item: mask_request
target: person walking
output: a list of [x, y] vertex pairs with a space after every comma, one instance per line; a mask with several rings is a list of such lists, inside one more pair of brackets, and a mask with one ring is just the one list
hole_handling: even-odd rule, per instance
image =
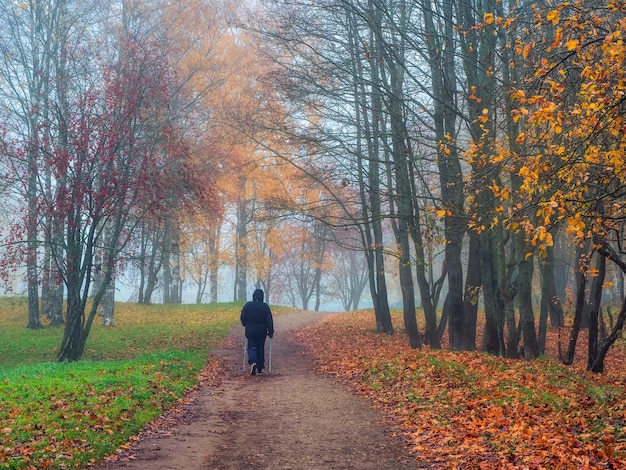
[[266, 335], [272, 338], [274, 333], [272, 313], [269, 306], [264, 301], [264, 293], [262, 289], [256, 289], [253, 293], [252, 300], [246, 303], [241, 312], [240, 319], [242, 324], [245, 328], [245, 336], [248, 341], [248, 363], [250, 366], [250, 375], [262, 374], [265, 364], [264, 348]]

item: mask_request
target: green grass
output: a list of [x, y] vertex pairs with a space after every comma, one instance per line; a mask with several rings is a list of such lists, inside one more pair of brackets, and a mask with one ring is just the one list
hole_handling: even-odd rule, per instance
[[[120, 303], [116, 304], [115, 327], [105, 327], [96, 319], [87, 342], [84, 359], [93, 360], [103, 360], [132, 358], [142, 354], [174, 348], [184, 350], [215, 347], [223, 337], [237, 321], [242, 304], [236, 303], [209, 305], [144, 305]], [[0, 344], [0, 370], [28, 363], [36, 363], [55, 360], [63, 334], [63, 326], [32, 330], [27, 329], [26, 301], [6, 298], [0, 298], [0, 337], [4, 337]]]
[[0, 457], [0, 469], [40, 468], [84, 468], [112, 453], [185, 394], [198, 380], [198, 374], [206, 362], [209, 351], [218, 347], [233, 326], [237, 324], [241, 307], [239, 303], [211, 305], [156, 305], [116, 304], [116, 327], [93, 326], [83, 360], [73, 363], [54, 363], [64, 328], [48, 328], [33, 331], [25, 328], [27, 321], [25, 300], [0, 298]]

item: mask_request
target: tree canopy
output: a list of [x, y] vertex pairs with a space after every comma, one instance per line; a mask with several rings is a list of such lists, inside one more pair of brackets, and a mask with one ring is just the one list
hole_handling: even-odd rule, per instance
[[[182, 303], [186, 286], [193, 285], [195, 301], [246, 300], [252, 287], [263, 287], [271, 300], [317, 309], [331, 300], [353, 309], [364, 299], [373, 307], [378, 331], [393, 334], [390, 306], [402, 306], [404, 329], [413, 348], [479, 349], [503, 356], [535, 358], [544, 352], [547, 327], [567, 328], [561, 359], [571, 362], [581, 328], [589, 329], [589, 369], [598, 372], [625, 319], [623, 242], [624, 198], [624, 5], [620, 2], [531, 3], [357, 0], [235, 2], [202, 0], [178, 2], [83, 2], [34, 0], [8, 3], [0, 9], [4, 40], [2, 45], [3, 193], [17, 211], [7, 215], [5, 279], [16, 278], [10, 269], [23, 265], [29, 304], [29, 328], [41, 327], [39, 304], [50, 321], [66, 323], [60, 359], [78, 359], [99, 307], [111, 324], [115, 287], [130, 281], [135, 301]], [[621, 306], [616, 320], [608, 307]]]

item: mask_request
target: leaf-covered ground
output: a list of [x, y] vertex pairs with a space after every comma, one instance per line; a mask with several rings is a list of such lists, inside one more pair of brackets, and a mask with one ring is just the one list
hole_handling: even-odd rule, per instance
[[[316, 356], [321, 370], [338, 376], [394, 417], [419, 461], [441, 468], [488, 469], [591, 468], [595, 469], [626, 468], [626, 403], [624, 359], [624, 350], [616, 349], [607, 360], [612, 362], [608, 372], [602, 375], [590, 375], [579, 365], [568, 369], [550, 357], [536, 361], [508, 360], [481, 353], [460, 353], [447, 351], [411, 350], [403, 333], [392, 336], [376, 334], [373, 316], [370, 311], [335, 316], [301, 333], [300, 337]], [[552, 332], [550, 351], [555, 349], [556, 333]], [[586, 351], [581, 343], [578, 356], [584, 356]]]

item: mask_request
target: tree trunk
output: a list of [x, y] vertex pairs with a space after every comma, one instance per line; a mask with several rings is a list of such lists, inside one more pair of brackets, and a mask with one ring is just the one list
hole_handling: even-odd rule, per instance
[[[500, 177], [500, 169], [498, 165], [484, 163], [482, 156], [495, 155], [497, 150], [495, 140], [497, 133], [495, 126], [497, 89], [495, 69], [497, 53], [497, 32], [494, 24], [484, 23], [485, 13], [493, 14], [496, 10], [496, 1], [473, 2], [468, 0], [454, 2], [457, 20], [454, 25], [458, 33], [456, 37], [462, 53], [462, 62], [466, 78], [465, 88], [472, 91], [466, 95], [465, 103], [471, 144], [477, 157], [472, 162], [472, 186], [468, 188], [473, 198], [471, 208], [473, 221], [480, 241], [480, 268], [486, 323], [483, 339], [482, 349], [493, 354], [506, 355], [504, 333], [505, 311], [503, 301], [512, 297], [504, 292], [506, 276], [502, 230], [493, 222], [496, 215], [493, 194], [488, 188], [492, 185], [497, 185]], [[512, 343], [517, 335], [514, 318], [510, 314], [508, 318], [509, 335]]]
[[315, 301], [315, 305], [314, 309], [316, 312], [320, 310], [321, 300], [321, 278], [322, 272], [321, 268], [317, 267], [316, 266], [314, 279]]
[[71, 362], [75, 361], [81, 358], [82, 354], [82, 328], [84, 320], [84, 311], [79, 302], [77, 303], [74, 299], [70, 299], [68, 293], [68, 301], [67, 316], [65, 332], [60, 351], [58, 355], [58, 361], [62, 362], [66, 361]]
[[555, 284], [554, 265], [554, 251], [552, 246], [547, 248], [548, 255], [546, 268], [547, 284], [547, 289], [548, 309], [551, 326], [555, 328], [561, 327], [564, 322], [564, 314], [560, 297], [558, 296]]
[[161, 265], [163, 270], [162, 277], [163, 304], [171, 304], [170, 297], [171, 293], [172, 275], [171, 254], [170, 250], [171, 246], [171, 227], [169, 223], [166, 223], [161, 248]]
[[217, 303], [218, 297], [218, 282], [219, 260], [219, 243], [220, 238], [219, 225], [216, 221], [211, 221], [209, 229], [209, 237], [208, 241], [209, 249], [209, 280], [210, 302], [213, 303]]
[[481, 278], [483, 289], [483, 295], [485, 314], [485, 324], [482, 341], [481, 350], [496, 355], [504, 355], [505, 350], [503, 329], [504, 323], [504, 317], [499, 300], [497, 281], [494, 277], [495, 270], [492, 265], [493, 259], [491, 246], [492, 240], [489, 232], [483, 232], [479, 235], [480, 243], [480, 256]]
[[602, 341], [594, 362], [589, 370], [592, 372], [602, 373], [604, 369], [604, 360], [610, 348], [621, 335], [626, 319], [626, 297], [622, 303], [621, 309], [610, 335], [603, 341]]
[[91, 292], [90, 295], [92, 299], [102, 286], [104, 274], [103, 266], [104, 260], [104, 254], [102, 250], [98, 249], [94, 257], [94, 263]]
[[564, 318], [560, 300], [556, 292], [554, 263], [555, 261], [553, 245], [546, 247], [546, 256], [541, 262], [541, 305], [538, 338], [539, 348], [542, 355], [545, 351], [545, 345], [547, 330], [548, 318], [553, 328], [561, 328], [564, 322]]
[[327, 243], [326, 241], [330, 235], [327, 230], [327, 226], [321, 221], [314, 221], [314, 232], [315, 260], [313, 286], [315, 298], [315, 311], [319, 311], [321, 303], [321, 285], [323, 270], [322, 268], [326, 259]]
[[180, 256], [180, 250], [178, 229], [172, 221], [168, 221], [165, 228], [162, 246], [163, 285], [163, 304], [181, 304]]
[[[611, 332], [601, 343], [597, 350], [597, 354], [594, 361], [589, 370], [593, 372], [602, 372], [604, 369], [604, 361], [609, 350], [616, 340], [622, 336], [622, 332], [626, 318], [626, 297], [622, 301], [621, 309], [614, 325], [610, 313], [610, 309], [607, 308], [607, 312], [611, 321]], [[605, 241], [594, 235], [594, 245], [598, 247], [597, 250], [600, 256], [607, 257], [620, 268], [622, 275], [626, 274], [626, 264], [621, 258], [620, 253], [617, 252]]]
[[[64, 324], [63, 312], [65, 287], [63, 282], [62, 263], [65, 258], [63, 225], [64, 221], [61, 216], [49, 214], [50, 219], [48, 223], [50, 245], [48, 246], [50, 259], [48, 267], [48, 280], [46, 310], [51, 325], [60, 325]], [[62, 21], [67, 13], [65, 2], [57, 2], [57, 8], [58, 20], [55, 35], [55, 45], [52, 49], [53, 53], [57, 102], [58, 109], [54, 111], [62, 116], [69, 116], [71, 111], [68, 95], [69, 72], [68, 67], [68, 35], [71, 28], [68, 22]], [[70, 147], [69, 140], [70, 132], [66, 118], [58, 121], [57, 147], [56, 151], [60, 153], [68, 151]], [[60, 188], [66, 186], [67, 175], [63, 175], [55, 181]], [[52, 186], [50, 181], [47, 192], [48, 198], [52, 200]], [[47, 176], [52, 177], [50, 171]]]
[[[70, 268], [66, 270], [67, 300], [67, 310], [65, 330], [58, 356], [58, 361], [76, 361], [82, 357], [84, 345], [83, 337], [85, 321], [85, 304], [81, 297], [81, 288], [84, 282], [80, 274], [86, 272], [80, 268], [83, 257], [82, 234], [74, 222], [76, 215], [71, 213], [68, 218], [68, 224], [72, 226], [67, 232], [67, 252], [66, 265]], [[87, 271], [91, 272], [92, 262], [88, 262], [89, 269]]]
[[469, 234], [469, 247], [467, 273], [464, 292], [463, 303], [464, 317], [466, 322], [465, 329], [467, 332], [467, 350], [476, 350], [476, 339], [477, 327], [478, 307], [482, 282], [481, 278], [480, 257], [480, 243], [478, 235], [473, 232]]
[[370, 214], [364, 213], [363, 220], [365, 221], [371, 218], [371, 233], [370, 225], [367, 221], [365, 231], [368, 241], [366, 247], [368, 258], [368, 267], [370, 275], [370, 290], [374, 304], [377, 328], [380, 333], [393, 334], [394, 332], [388, 300], [384, 248], [384, 236], [382, 222], [380, 191], [380, 169], [378, 159], [378, 146], [379, 138], [377, 133], [378, 121], [380, 117], [377, 110], [380, 106], [380, 97], [376, 96], [372, 99], [375, 103], [374, 108], [374, 136], [375, 146], [372, 150], [372, 156], [368, 161], [368, 180], [370, 208]]
[[181, 294], [182, 282], [181, 277], [180, 254], [179, 233], [177, 227], [172, 227], [169, 250], [171, 267], [171, 275], [169, 287], [170, 292], [169, 299], [169, 303], [174, 304], [182, 304]]
[[[424, 337], [431, 349], [441, 349], [440, 337], [438, 330], [436, 310], [436, 301], [433, 297], [435, 287], [432, 272], [432, 259], [426, 260], [426, 256], [422, 234], [422, 221], [421, 210], [418, 198], [418, 191], [415, 181], [418, 179], [414, 173], [415, 169], [415, 164], [410, 164], [411, 171], [410, 178], [413, 206], [413, 218], [410, 225], [410, 232], [415, 253], [415, 270], [416, 278], [420, 294], [422, 310], [424, 311], [425, 327], [425, 332]], [[416, 160], [410, 147], [407, 149], [412, 160]], [[430, 282], [427, 276], [427, 262], [429, 266]], [[432, 253], [429, 248], [429, 255]]]
[[[403, 313], [405, 329], [411, 348], [421, 348], [422, 340], [418, 329], [416, 316], [415, 295], [411, 265], [411, 255], [409, 237], [409, 224], [413, 219], [412, 195], [409, 170], [407, 138], [406, 125], [404, 121], [403, 104], [401, 100], [404, 89], [403, 61], [402, 44], [395, 44], [395, 55], [387, 54], [385, 58], [389, 72], [389, 84], [385, 83], [391, 131], [392, 154], [396, 188], [397, 222], [396, 239], [399, 251], [399, 273], [403, 304]], [[406, 20], [404, 2], [400, 2], [399, 8], [402, 25]], [[378, 43], [383, 44], [382, 37], [377, 37]], [[382, 28], [375, 33], [382, 34]]]
[[442, 316], [448, 319], [450, 348], [454, 350], [463, 350], [472, 349], [473, 340], [468, 336], [467, 321], [463, 307], [463, 269], [461, 261], [461, 245], [465, 229], [462, 219], [464, 199], [463, 194], [463, 175], [455, 141], [457, 134], [456, 73], [453, 11], [453, 2], [444, 0], [441, 5], [443, 18], [441, 30], [437, 30], [433, 15], [432, 4], [424, 3], [422, 7], [429, 58], [429, 67], [432, 78], [434, 102], [434, 111], [433, 116], [438, 154], [437, 158], [442, 196], [442, 207], [445, 211], [444, 219], [445, 249], [445, 264], [448, 275], [448, 293], [444, 302]]
[[[394, 334], [394, 329], [392, 323], [389, 305], [385, 273], [384, 244], [381, 210], [380, 185], [380, 133], [379, 128], [382, 121], [382, 99], [380, 89], [380, 79], [377, 72], [378, 68], [377, 62], [380, 58], [372, 33], [370, 42], [374, 48], [369, 60], [371, 75], [371, 92], [366, 91], [361, 53], [356, 43], [358, 36], [354, 16], [348, 8], [348, 23], [351, 31], [348, 37], [352, 54], [351, 63], [353, 70], [353, 89], [357, 128], [356, 151], [361, 211], [362, 241], [368, 269], [369, 290], [373, 303], [378, 333]], [[371, 104], [367, 100], [367, 96], [371, 96]], [[363, 156], [367, 150], [367, 157]]]
[[144, 291], [146, 279], [147, 265], [147, 247], [145, 241], [146, 237], [145, 230], [144, 226], [140, 231], [140, 245], [139, 254], [137, 262], [138, 265], [139, 277], [138, 296], [137, 301], [140, 305], [145, 303], [144, 296]]
[[[51, 222], [49, 216], [45, 222], [44, 233], [44, 251], [42, 263], [41, 300], [41, 312], [49, 321], [51, 318], [51, 308], [49, 304], [51, 300], [52, 282], [52, 266], [53, 262], [52, 257], [51, 228], [49, 228]], [[48, 194], [47, 198], [50, 199], [51, 190], [50, 189], [51, 182], [50, 171], [47, 171], [46, 178], [46, 193]]]
[[246, 198], [246, 178], [241, 175], [239, 179], [240, 187], [240, 195], [238, 199], [237, 210], [236, 243], [236, 264], [235, 295], [235, 301], [245, 301], [247, 298], [247, 259], [248, 255], [247, 244], [248, 226], [247, 228], [248, 216], [248, 202]]
[[568, 284], [575, 275], [575, 272], [572, 272], [575, 268], [577, 260], [573, 251], [565, 236], [555, 236], [554, 265], [554, 279], [556, 295], [559, 299], [566, 299], [567, 291]]
[[106, 226], [103, 231], [103, 247], [97, 251], [94, 257], [96, 265], [99, 271], [98, 282], [94, 282], [92, 292], [94, 292], [92, 299], [104, 292], [101, 298], [100, 305], [98, 312], [103, 318], [103, 326], [114, 326], [115, 296], [115, 278], [112, 272], [107, 277], [107, 265], [112, 263], [111, 259], [112, 254], [107, 251], [108, 247], [115, 246], [115, 240], [112, 239], [112, 234], [111, 227]]
[[584, 248], [578, 248], [577, 250], [579, 265], [576, 275], [577, 290], [576, 295], [575, 311], [573, 325], [568, 340], [568, 346], [564, 357], [562, 353], [560, 341], [559, 344], [559, 355], [562, 363], [569, 366], [573, 363], [577, 341], [583, 315], [586, 305], [585, 296], [587, 281], [588, 264], [590, 256], [583, 251]]
[[[597, 264], [597, 275], [593, 279], [591, 288], [589, 305], [590, 307], [590, 318], [588, 334], [588, 353], [587, 370], [595, 372], [603, 372], [603, 363], [596, 365], [596, 361], [599, 353], [598, 334], [599, 336], [599, 319], [604, 281], [606, 273], [606, 259], [603, 255], [598, 255]], [[594, 367], [599, 367], [600, 370], [594, 370]]]
[[115, 322], [114, 320], [115, 306], [115, 277], [113, 276], [106, 286], [104, 295], [102, 298], [100, 309], [101, 314], [103, 317], [103, 326], [114, 326]]
[[411, 348], [421, 348], [422, 340], [417, 326], [415, 302], [415, 294], [411, 270], [410, 251], [410, 247], [407, 230], [407, 222], [401, 218], [398, 223], [397, 238], [400, 251], [399, 258], [399, 272], [403, 303], [403, 315], [405, 330], [408, 336]]
[[163, 250], [165, 231], [161, 229], [151, 230], [145, 227], [143, 236], [142, 253], [140, 259], [142, 273], [140, 286], [139, 303], [148, 304], [152, 303], [152, 296], [158, 285], [158, 277], [161, 272], [163, 264]]
[[416, 255], [416, 277], [420, 292], [426, 325], [425, 330], [425, 341], [429, 344], [431, 349], [440, 349], [441, 345], [437, 327], [436, 307], [433, 303], [431, 295], [430, 285], [426, 276], [423, 243], [421, 235], [421, 231], [418, 226], [412, 233]]
[[532, 306], [532, 278], [534, 265], [532, 256], [528, 259], [524, 256], [518, 265], [519, 267], [519, 290], [517, 294], [520, 314], [521, 333], [523, 338], [524, 356], [527, 359], [533, 359], [539, 357], [540, 351], [536, 333], [533, 309]]
[[209, 271], [206, 271], [203, 276], [198, 279], [197, 284], [196, 300], [195, 303], [198, 304], [202, 304], [205, 295], [209, 277]]
[[[43, 119], [49, 111], [50, 105], [49, 101], [52, 59], [51, 46], [56, 35], [51, 13], [47, 11], [49, 7], [42, 2], [32, 2], [29, 6], [28, 20], [13, 31], [14, 35], [18, 30], [25, 37], [17, 38], [4, 37], [5, 41], [18, 43], [19, 52], [23, 53], [19, 67], [25, 68], [18, 73], [20, 84], [26, 94], [21, 97], [23, 115], [18, 117], [26, 122], [27, 128], [26, 158], [27, 162], [26, 201], [26, 269], [28, 304], [28, 329], [39, 329], [43, 327], [40, 318], [39, 291], [39, 252], [38, 201], [40, 197], [38, 186], [40, 176], [39, 169], [40, 153], [46, 144], [41, 137]], [[3, 79], [11, 85], [13, 71], [3, 75]], [[5, 50], [2, 55], [8, 59]]]
[[[52, 255], [52, 251], [49, 247], [53, 245], [53, 241], [46, 245], [46, 251], [43, 262], [42, 297], [42, 312], [48, 319], [51, 326], [59, 326], [64, 324], [63, 313], [63, 297], [64, 289], [60, 274]], [[55, 246], [62, 247], [62, 241]]]
[[[28, 150], [28, 192], [27, 196], [28, 202], [27, 231], [27, 254], [26, 258], [27, 268], [28, 314], [28, 321], [27, 328], [32, 329], [39, 329], [43, 328], [40, 319], [39, 298], [37, 238], [38, 240], [36, 198], [37, 200], [37, 180], [38, 176], [37, 172], [36, 153], [37, 146], [33, 142], [33, 148]], [[31, 132], [37, 132], [36, 128]]]

